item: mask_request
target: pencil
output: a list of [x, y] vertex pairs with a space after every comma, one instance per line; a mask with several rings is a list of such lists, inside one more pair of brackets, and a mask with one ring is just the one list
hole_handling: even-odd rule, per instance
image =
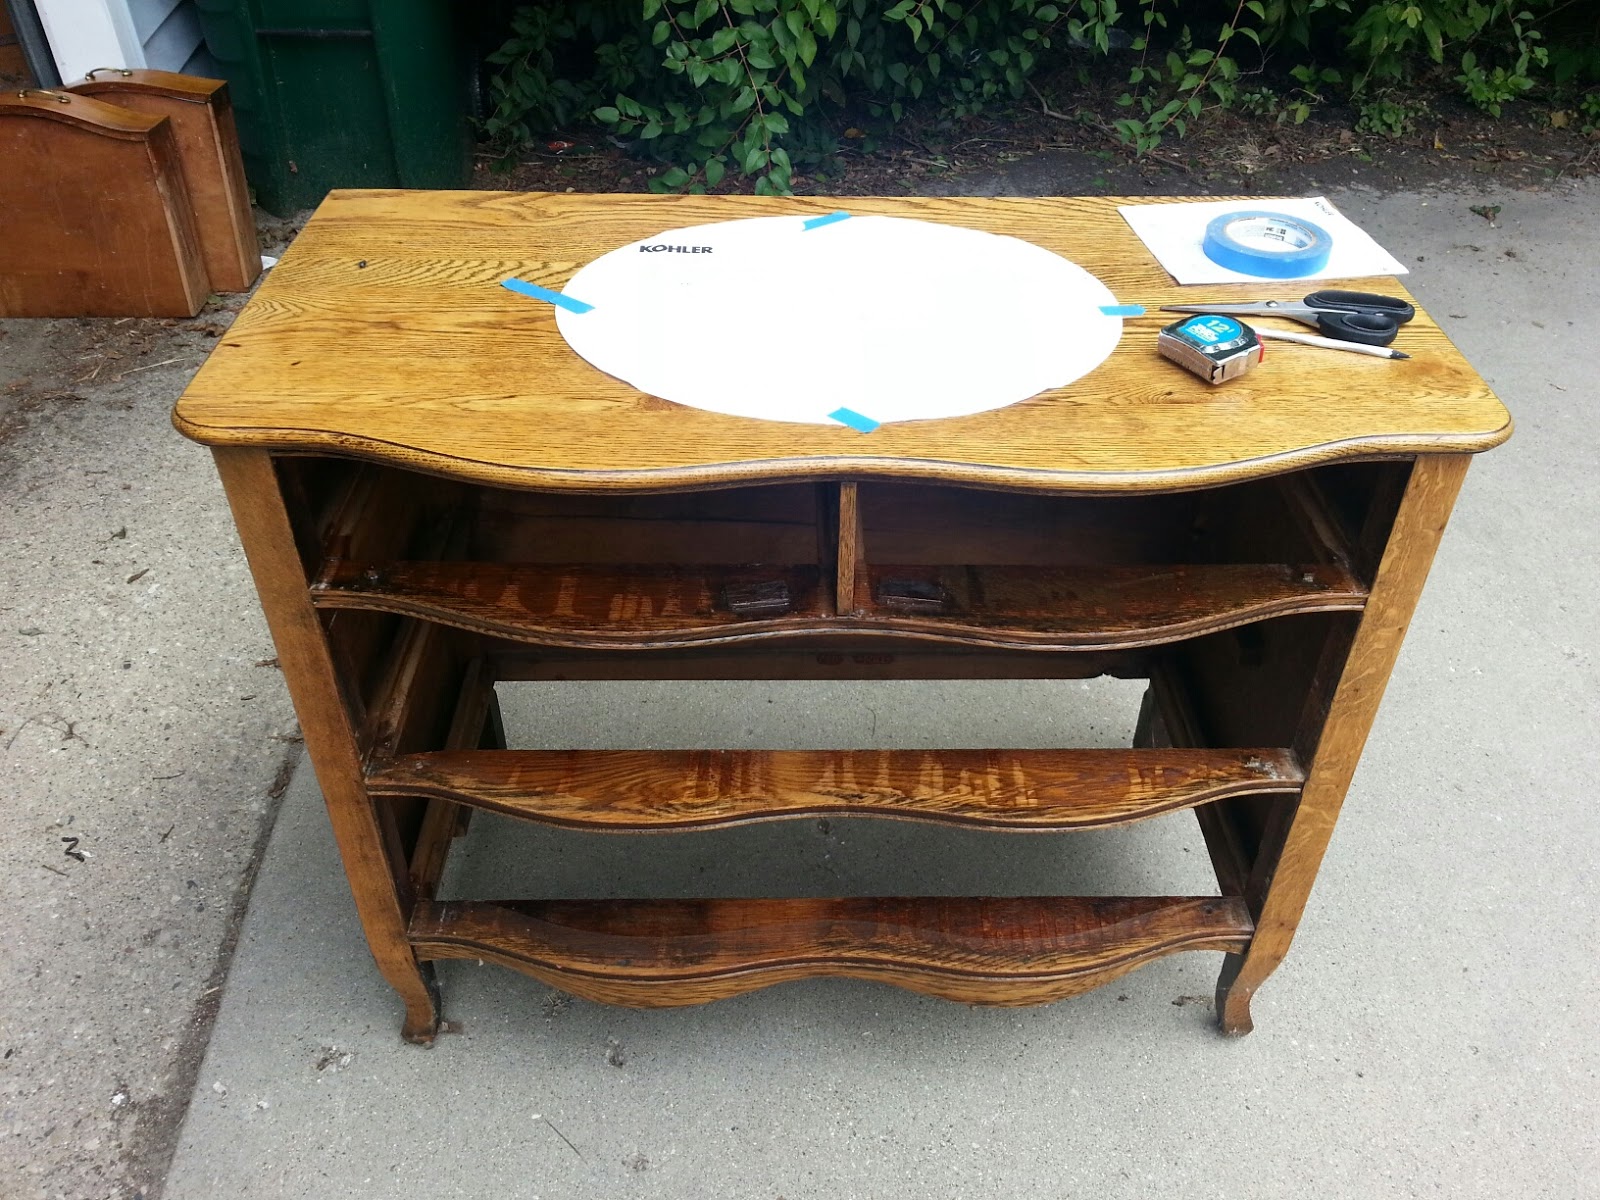
[[1410, 355], [1387, 347], [1375, 346], [1295, 332], [1266, 329], [1256, 326], [1255, 331], [1260, 337], [1343, 351], [1354, 352], [1387, 359], [1409, 359]]

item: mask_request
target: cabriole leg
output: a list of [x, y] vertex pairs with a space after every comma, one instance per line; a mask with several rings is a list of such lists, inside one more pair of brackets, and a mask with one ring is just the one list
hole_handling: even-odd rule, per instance
[[1261, 899], [1252, 943], [1242, 955], [1227, 955], [1217, 987], [1218, 1022], [1224, 1034], [1239, 1035], [1251, 1030], [1249, 1007], [1253, 994], [1284, 958], [1292, 940], [1467, 467], [1469, 455], [1423, 456], [1414, 464], [1362, 616], [1311, 759], [1300, 801], [1284, 834], [1282, 851]]

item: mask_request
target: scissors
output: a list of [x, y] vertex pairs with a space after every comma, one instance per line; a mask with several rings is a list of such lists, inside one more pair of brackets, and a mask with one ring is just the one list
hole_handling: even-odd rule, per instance
[[1375, 346], [1387, 346], [1395, 339], [1400, 326], [1415, 317], [1415, 308], [1403, 299], [1377, 294], [1339, 290], [1319, 290], [1305, 297], [1301, 302], [1269, 300], [1230, 304], [1178, 305], [1163, 306], [1162, 311], [1240, 315], [1280, 316], [1315, 327], [1322, 335], [1339, 340]]

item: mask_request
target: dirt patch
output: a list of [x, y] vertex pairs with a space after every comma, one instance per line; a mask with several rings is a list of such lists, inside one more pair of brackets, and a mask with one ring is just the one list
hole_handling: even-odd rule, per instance
[[334, 1045], [321, 1045], [318, 1055], [314, 1061], [314, 1069], [319, 1072], [336, 1073], [349, 1067], [355, 1058], [354, 1052]]
[[196, 318], [49, 318], [0, 320], [0, 449], [35, 421], [89, 402], [104, 406], [129, 406], [118, 399], [115, 385], [152, 368], [181, 366], [197, 367], [215, 342], [231, 325], [247, 295], [212, 296]]
[[[251, 293], [212, 295], [194, 318], [62, 318], [0, 319], [0, 450], [33, 422], [85, 403], [118, 405], [114, 391], [105, 389], [149, 370], [166, 366], [197, 367], [244, 306]], [[257, 210], [258, 229], [264, 254], [279, 257], [303, 223], [304, 215], [282, 220]]]
[[[1012, 193], [1118, 195], [1297, 191], [1355, 186], [1392, 190], [1463, 186], [1483, 181], [1532, 186], [1600, 171], [1600, 141], [1572, 126], [1553, 128], [1548, 109], [1530, 103], [1510, 106], [1501, 119], [1492, 119], [1454, 98], [1422, 92], [1398, 100], [1406, 127], [1392, 135], [1357, 131], [1359, 114], [1347, 107], [1323, 106], [1301, 126], [1236, 111], [1212, 111], [1193, 123], [1188, 138], [1167, 140], [1152, 154], [1136, 160], [1107, 126], [1121, 83], [1081, 86], [1075, 79], [1042, 77], [1026, 99], [996, 112], [962, 120], [910, 117], [879, 143], [840, 134], [837, 159], [792, 180], [797, 195], [986, 194], [1003, 177]], [[592, 129], [550, 134], [513, 161], [480, 155], [472, 186], [489, 189], [590, 192], [642, 192], [661, 167]], [[716, 191], [751, 193], [753, 184], [730, 176]]]

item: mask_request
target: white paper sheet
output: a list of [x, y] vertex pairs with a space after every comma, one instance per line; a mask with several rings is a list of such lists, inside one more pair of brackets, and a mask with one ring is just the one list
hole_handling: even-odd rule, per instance
[[1306, 198], [1132, 205], [1119, 206], [1118, 211], [1178, 284], [1261, 283], [1261, 278], [1221, 267], [1205, 255], [1202, 245], [1207, 224], [1221, 214], [1248, 211], [1267, 211], [1299, 217], [1323, 228], [1331, 237], [1334, 246], [1325, 269], [1299, 278], [1295, 281], [1407, 274], [1409, 270], [1323, 197]]
[[1120, 338], [1122, 320], [1099, 310], [1118, 301], [1098, 279], [1054, 253], [1012, 237], [900, 218], [858, 215], [810, 229], [797, 216], [757, 218], [672, 230], [608, 253], [577, 271], [562, 293], [594, 307], [584, 314], [558, 309], [557, 324], [571, 347], [590, 363], [646, 392], [685, 405], [725, 414], [791, 422], [830, 423], [829, 414], [843, 406], [879, 423], [965, 415], [1000, 408], [1075, 380], [1105, 361]]

